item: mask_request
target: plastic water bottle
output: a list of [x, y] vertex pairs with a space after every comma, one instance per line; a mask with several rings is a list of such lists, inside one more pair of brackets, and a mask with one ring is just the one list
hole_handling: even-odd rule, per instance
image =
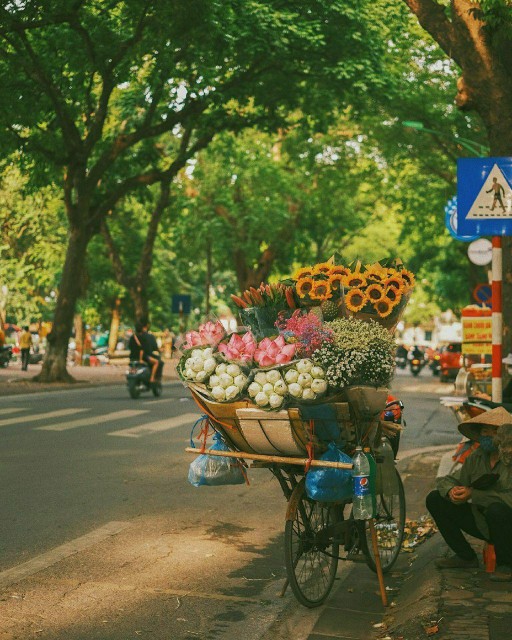
[[353, 518], [359, 520], [366, 520], [373, 517], [372, 502], [372, 497], [370, 489], [370, 464], [361, 447], [357, 446], [355, 452], [353, 459], [353, 467], [352, 471], [353, 481]]
[[377, 466], [380, 470], [380, 489], [385, 496], [391, 496], [397, 493], [397, 487], [396, 474], [394, 460], [394, 453], [390, 443], [387, 437], [382, 437], [380, 446], [379, 447], [379, 452], [382, 462]]

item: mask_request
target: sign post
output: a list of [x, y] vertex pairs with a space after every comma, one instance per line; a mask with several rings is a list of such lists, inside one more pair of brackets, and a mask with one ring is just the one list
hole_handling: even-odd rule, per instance
[[512, 157], [493, 157], [489, 158], [463, 158], [457, 160], [458, 190], [458, 229], [462, 233], [492, 236], [492, 402], [502, 402], [502, 336], [503, 332], [502, 309], [502, 236], [512, 235]]

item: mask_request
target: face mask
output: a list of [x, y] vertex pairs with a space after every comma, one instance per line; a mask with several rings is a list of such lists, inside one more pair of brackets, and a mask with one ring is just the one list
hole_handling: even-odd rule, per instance
[[482, 450], [488, 453], [490, 453], [497, 450], [497, 448], [495, 444], [494, 445], [494, 440], [492, 436], [481, 436], [479, 440], [480, 446]]

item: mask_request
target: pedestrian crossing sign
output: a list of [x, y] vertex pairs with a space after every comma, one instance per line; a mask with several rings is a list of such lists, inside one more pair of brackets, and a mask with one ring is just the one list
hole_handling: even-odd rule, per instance
[[480, 236], [495, 236], [512, 235], [512, 157], [494, 157], [492, 158], [462, 158], [457, 160], [457, 186], [458, 232], [464, 235], [476, 234]]

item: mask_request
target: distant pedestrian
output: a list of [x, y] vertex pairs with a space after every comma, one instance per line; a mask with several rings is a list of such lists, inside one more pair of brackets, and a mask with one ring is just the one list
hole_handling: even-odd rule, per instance
[[33, 344], [32, 336], [29, 330], [29, 326], [25, 326], [19, 340], [19, 345], [21, 353], [21, 362], [23, 371], [27, 371], [29, 362], [30, 354], [30, 349]]

